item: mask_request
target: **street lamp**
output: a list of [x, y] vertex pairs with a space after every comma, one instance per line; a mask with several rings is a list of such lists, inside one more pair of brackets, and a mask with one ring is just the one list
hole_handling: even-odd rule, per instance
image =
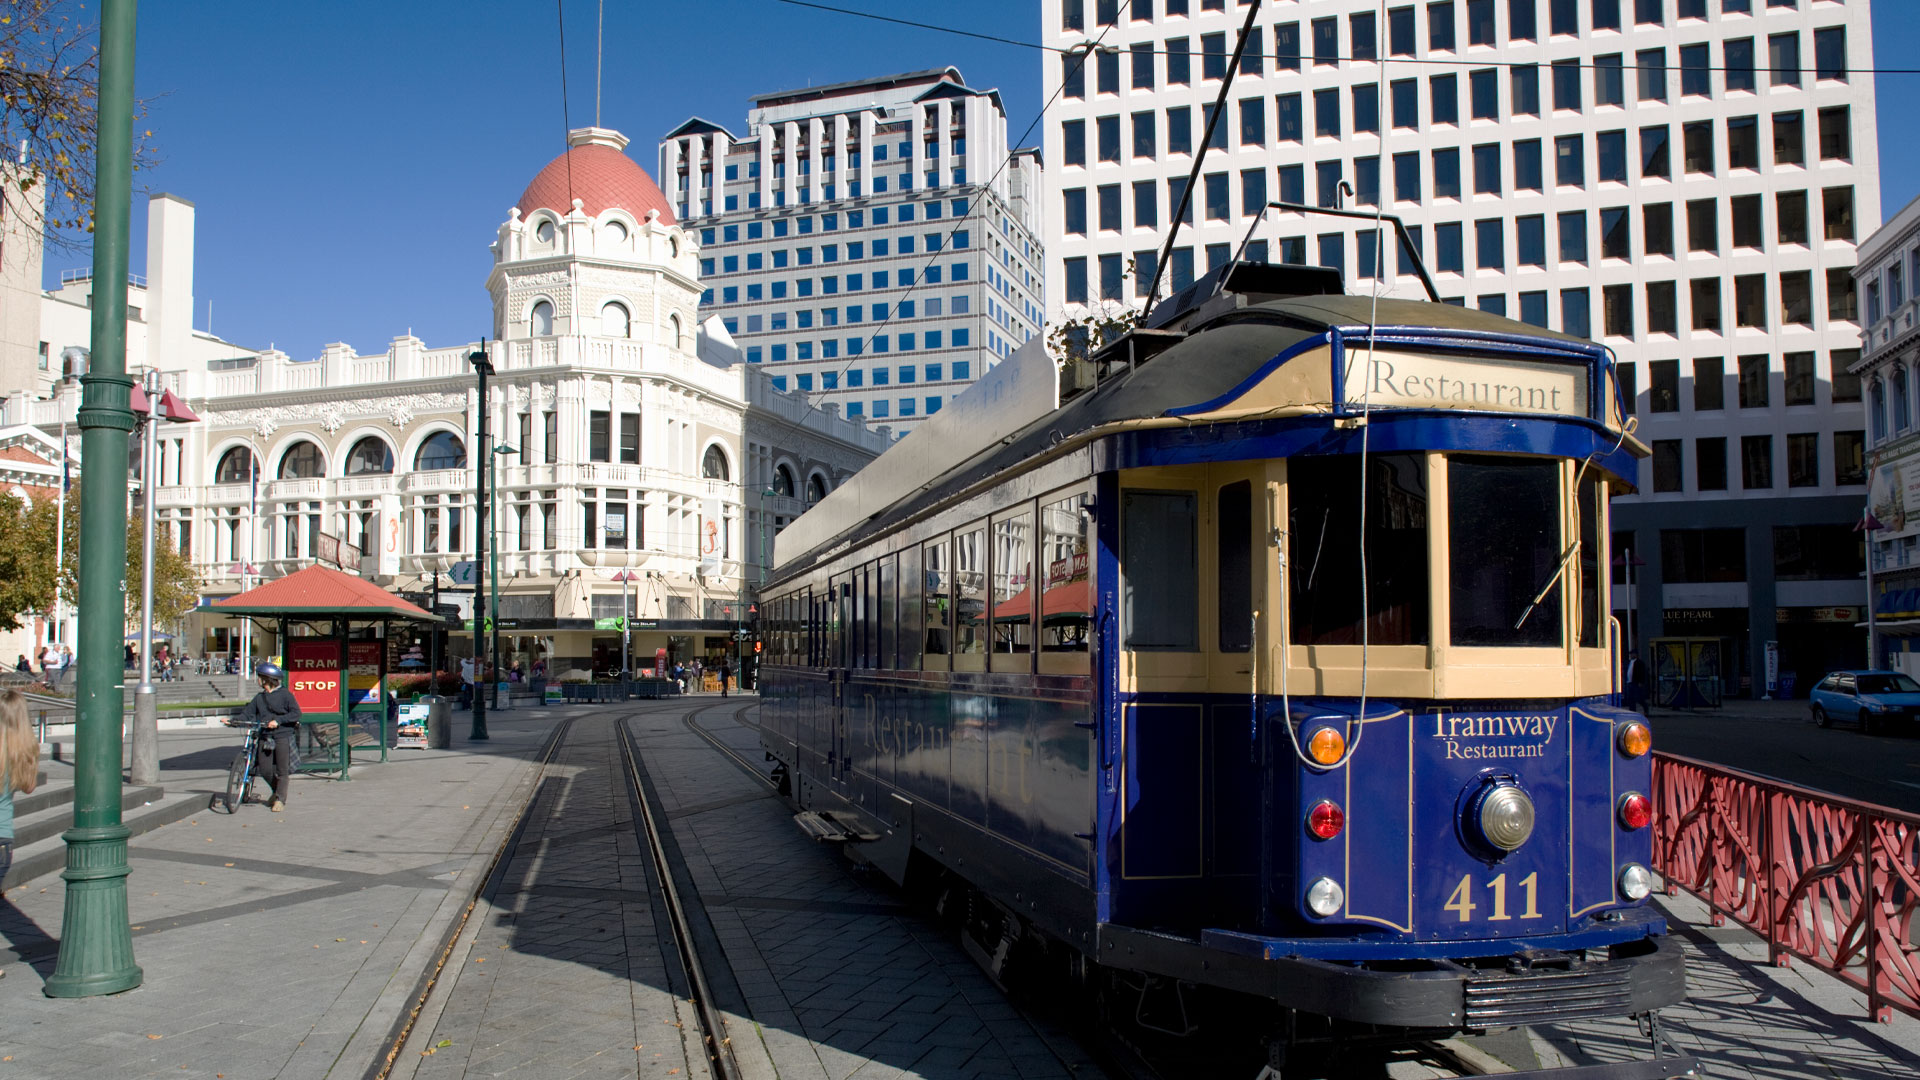
[[143, 511], [142, 568], [142, 612], [140, 682], [136, 687], [129, 779], [136, 784], [153, 784], [158, 782], [157, 742], [157, 703], [151, 681], [153, 663], [152, 644], [152, 618], [155, 511], [159, 469], [157, 439], [158, 422], [189, 423], [200, 419], [170, 390], [162, 391], [159, 371], [150, 367], [145, 376], [145, 390], [132, 401], [133, 411], [145, 414], [141, 478]]
[[[491, 546], [489, 613], [491, 651], [490, 655], [496, 686], [501, 678], [499, 638], [497, 626], [499, 602], [498, 584], [500, 577], [498, 565], [498, 552], [500, 545], [497, 536], [493, 536]], [[492, 472], [493, 465], [492, 458], [496, 456], [519, 453], [518, 448], [506, 445], [491, 448], [488, 461], [489, 479], [489, 499], [497, 498], [497, 484], [494, 480]], [[490, 521], [498, 516], [492, 515], [490, 506]]]
[[54, 397], [60, 417], [61, 472], [57, 497], [56, 554], [56, 583], [52, 640], [65, 644], [67, 637], [64, 626], [64, 603], [60, 586], [64, 579], [64, 524], [66, 512], [65, 501], [69, 486], [69, 461], [65, 410], [59, 406], [64, 390], [75, 383], [86, 372], [90, 357], [89, 350], [80, 346], [69, 346], [62, 350], [62, 376], [54, 383]]
[[490, 451], [488, 377], [494, 373], [483, 338], [480, 348], [471, 352], [468, 358], [476, 373], [478, 402], [477, 445], [480, 452], [476, 460], [476, 575], [473, 663], [475, 669], [472, 722], [469, 737], [470, 741], [485, 741], [489, 739], [485, 718], [486, 708], [483, 658], [486, 654], [485, 642], [492, 620], [482, 600], [486, 593], [488, 531], [491, 506], [488, 488], [492, 459]]
[[94, 290], [89, 311], [92, 368], [82, 380], [82, 402], [78, 416], [83, 442], [82, 548], [79, 575], [80, 608], [72, 827], [62, 835], [67, 848], [60, 953], [43, 990], [49, 997], [72, 998], [118, 993], [141, 985], [144, 974], [134, 959], [126, 890], [128, 829], [122, 821], [121, 735], [124, 713], [124, 677], [115, 665], [123, 648], [128, 434], [135, 420], [129, 404], [132, 381], [126, 371], [127, 287], [132, 179], [132, 132], [136, 6], [134, 0], [104, 0], [100, 18], [96, 104], [92, 256]]
[[622, 679], [628, 678], [631, 671], [630, 656], [630, 643], [631, 629], [630, 625], [631, 607], [628, 598], [628, 584], [639, 579], [639, 575], [631, 570], [623, 569], [615, 574], [611, 580], [622, 583], [622, 612], [620, 622], [622, 633]]

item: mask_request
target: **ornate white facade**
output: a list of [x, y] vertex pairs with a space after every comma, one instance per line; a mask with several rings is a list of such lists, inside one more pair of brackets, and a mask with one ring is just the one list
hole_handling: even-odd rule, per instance
[[[494, 368], [487, 408], [496, 453], [493, 540], [507, 653], [526, 663], [544, 656], [555, 673], [619, 660], [620, 638], [605, 622], [622, 611], [622, 569], [639, 577], [626, 587], [639, 656], [670, 646], [681, 656], [712, 655], [713, 642], [746, 618], [773, 528], [805, 510], [809, 488], [822, 495], [885, 448], [888, 436], [771, 390], [766, 374], [747, 365], [717, 321], [698, 326], [698, 250], [615, 132], [584, 128], [529, 187], [497, 234], [487, 288], [494, 302], [493, 340], [433, 349], [411, 335], [395, 338], [385, 354], [362, 355], [336, 344], [311, 361], [254, 349], [162, 367], [166, 383], [186, 397], [205, 422], [161, 430], [156, 512], [199, 570], [210, 599], [309, 565], [338, 539], [363, 551], [362, 572], [395, 591], [425, 595], [439, 573], [443, 601], [473, 610], [449, 574], [474, 555], [478, 396], [471, 355], [483, 347]], [[47, 426], [72, 415], [79, 395], [10, 403], [5, 420]], [[224, 619], [186, 628], [190, 652], [230, 647]]]

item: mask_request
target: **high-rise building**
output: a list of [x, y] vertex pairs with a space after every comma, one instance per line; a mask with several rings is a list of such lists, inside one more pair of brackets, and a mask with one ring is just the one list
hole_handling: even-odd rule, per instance
[[754, 97], [743, 137], [704, 119], [690, 118], [660, 141], [660, 173], [678, 215], [701, 246], [702, 317], [717, 313], [750, 362], [764, 364], [777, 388], [808, 394], [816, 404], [903, 434], [1041, 329], [1041, 264], [1038, 217], [1039, 154], [1009, 147], [1004, 109], [997, 91], [970, 89], [957, 69], [948, 67]]
[[[1758, 696], [1768, 641], [1779, 641], [1781, 666], [1801, 676], [1864, 658], [1864, 633], [1844, 622], [1863, 602], [1859, 540], [1850, 532], [1865, 494], [1858, 380], [1847, 373], [1860, 348], [1852, 269], [1857, 241], [1879, 222], [1878, 187], [1869, 3], [1832, 0], [1438, 0], [1382, 5], [1372, 0], [1281, 0], [1260, 9], [1167, 270], [1176, 290], [1247, 242], [1247, 258], [1336, 266], [1353, 290], [1424, 296], [1388, 231], [1378, 248], [1372, 223], [1265, 210], [1272, 199], [1401, 215], [1446, 299], [1605, 343], [1616, 351], [1640, 438], [1651, 446], [1634, 495], [1614, 501], [1615, 551], [1630, 552], [1635, 588], [1614, 590], [1630, 641], [1693, 636], [1727, 641], [1723, 685]], [[1060, 92], [1046, 120], [1047, 202], [1044, 212], [1050, 318], [1141, 302], [1217, 99], [1248, 6], [1224, 0], [1044, 0], [1044, 92]]]

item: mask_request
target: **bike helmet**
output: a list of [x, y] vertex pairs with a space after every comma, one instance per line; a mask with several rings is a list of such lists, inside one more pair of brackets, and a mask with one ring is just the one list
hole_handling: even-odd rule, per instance
[[269, 680], [278, 683], [284, 681], [285, 674], [282, 668], [271, 662], [262, 662], [256, 666], [255, 671], [256, 677]]

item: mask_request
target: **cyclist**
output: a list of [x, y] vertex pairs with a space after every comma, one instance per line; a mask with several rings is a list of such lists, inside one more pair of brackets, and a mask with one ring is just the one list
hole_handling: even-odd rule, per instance
[[263, 729], [257, 752], [257, 774], [273, 786], [272, 812], [283, 812], [287, 800], [294, 748], [301, 712], [299, 704], [284, 686], [285, 672], [272, 662], [263, 662], [254, 669], [261, 689], [235, 718], [235, 723], [259, 724]]

